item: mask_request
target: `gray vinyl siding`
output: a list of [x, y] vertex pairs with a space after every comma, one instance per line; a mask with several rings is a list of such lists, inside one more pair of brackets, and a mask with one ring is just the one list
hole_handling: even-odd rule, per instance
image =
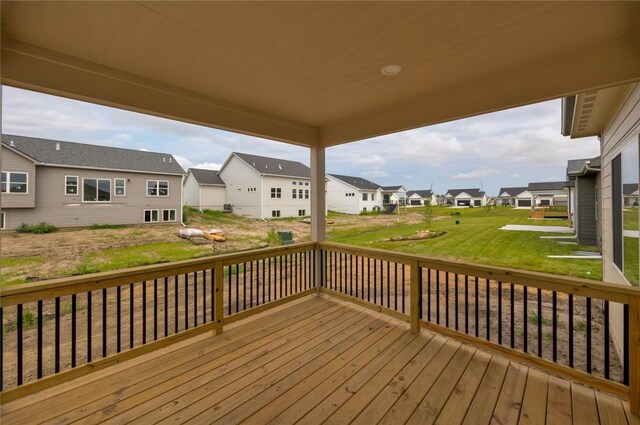
[[[37, 166], [36, 173], [38, 184], [35, 188], [35, 209], [6, 209], [6, 229], [13, 229], [22, 223], [31, 224], [46, 222], [59, 227], [81, 227], [99, 223], [112, 224], [142, 224], [145, 209], [157, 209], [162, 224], [162, 209], [176, 209], [176, 223], [180, 223], [182, 214], [181, 203], [182, 176], [109, 171], [43, 166]], [[83, 178], [111, 179], [111, 201], [102, 203], [83, 202]], [[165, 180], [169, 182], [169, 196], [163, 197], [147, 196], [146, 191], [147, 180]], [[65, 176], [79, 176], [79, 194], [65, 195]], [[114, 178], [124, 178], [126, 182], [126, 196], [114, 196]]]
[[588, 176], [578, 177], [576, 181], [577, 209], [577, 235], [578, 243], [582, 245], [587, 245], [598, 246], [598, 241], [596, 204], [596, 193], [595, 188], [599, 178], [599, 174], [597, 177], [593, 176]]
[[10, 193], [8, 192], [0, 194], [0, 205], [2, 209], [25, 208], [34, 208], [36, 196], [36, 175], [35, 164], [30, 160], [2, 146], [1, 151], [1, 170], [4, 172], [22, 172], [27, 173], [27, 194], [17, 193]]

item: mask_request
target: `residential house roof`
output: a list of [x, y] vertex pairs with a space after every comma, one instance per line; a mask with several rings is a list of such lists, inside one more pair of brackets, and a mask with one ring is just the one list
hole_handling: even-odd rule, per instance
[[378, 190], [381, 186], [368, 180], [361, 177], [348, 176], [344, 175], [332, 174], [328, 174], [331, 176], [345, 183], [355, 187], [360, 190]]
[[501, 197], [503, 193], [507, 193], [507, 195], [514, 197], [528, 190], [528, 188], [526, 187], [503, 187], [505, 188], [500, 188], [499, 195]]
[[5, 134], [2, 134], [2, 142], [4, 146], [17, 151], [31, 158], [36, 162], [42, 165], [65, 166], [71, 167], [103, 169], [181, 175], [186, 173], [171, 154], [95, 145]]
[[529, 183], [528, 188], [529, 191], [533, 191], [556, 190], [561, 190], [566, 186], [566, 181], [559, 181], [555, 182], [537, 182]]
[[453, 197], [457, 197], [460, 194], [464, 192], [472, 197], [483, 197], [485, 193], [485, 192], [477, 188], [473, 188], [471, 189], [450, 189], [446, 192], [449, 194]]
[[637, 196], [638, 194], [638, 188], [639, 190], [638, 184], [634, 183], [627, 183], [623, 184], [623, 195], [626, 196]]
[[395, 192], [398, 191], [404, 187], [401, 185], [397, 185], [395, 186], [383, 186], [381, 187], [383, 191], [391, 191]]
[[219, 170], [203, 169], [193, 168], [189, 168], [189, 173], [191, 173], [195, 179], [198, 184], [205, 185], [212, 185], [223, 186], [226, 184], [219, 175]]
[[261, 174], [280, 176], [296, 177], [305, 178], [310, 178], [310, 168], [300, 162], [281, 159], [261, 156], [243, 153], [234, 152], [230, 155], [235, 155], [254, 169]]
[[412, 190], [407, 192], [407, 196], [410, 197], [415, 194], [416, 194], [422, 197], [423, 198], [431, 198], [433, 193], [431, 190]]
[[598, 157], [581, 159], [569, 160], [567, 164], [567, 176], [569, 177], [581, 175], [584, 175], [586, 171], [586, 167], [599, 169], [601, 165], [601, 156], [596, 156]]

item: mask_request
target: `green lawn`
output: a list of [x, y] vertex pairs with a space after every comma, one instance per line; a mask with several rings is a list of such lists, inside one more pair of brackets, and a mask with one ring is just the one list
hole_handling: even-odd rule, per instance
[[639, 230], [639, 222], [638, 213], [639, 209], [637, 207], [635, 208], [627, 209], [623, 210], [623, 225], [625, 230]]
[[[495, 208], [491, 209], [479, 208], [453, 210], [449, 208], [435, 207], [436, 215], [445, 215], [445, 219], [435, 220], [427, 227], [425, 223], [409, 225], [401, 223], [395, 226], [354, 229], [337, 229], [330, 232], [326, 238], [331, 241], [368, 247], [420, 254], [479, 263], [595, 279], [601, 279], [601, 260], [589, 260], [549, 259], [546, 255], [568, 255], [575, 250], [595, 251], [594, 247], [562, 245], [553, 240], [539, 238], [543, 233], [498, 230], [506, 224], [551, 225], [567, 225], [565, 220], [529, 220], [529, 210], [516, 210], [508, 208]], [[406, 236], [427, 228], [431, 230], [443, 230], [447, 232], [443, 237], [421, 241], [385, 242], [384, 239], [395, 236]], [[458, 210], [462, 215], [448, 215]], [[461, 224], [454, 224], [457, 219]]]
[[624, 237], [624, 274], [628, 281], [633, 285], [638, 286], [640, 282], [640, 267], [638, 263], [639, 255], [639, 243], [638, 238]]

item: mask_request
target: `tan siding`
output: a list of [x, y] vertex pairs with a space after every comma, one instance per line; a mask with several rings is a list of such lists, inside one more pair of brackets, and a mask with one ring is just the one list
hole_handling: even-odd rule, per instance
[[224, 186], [202, 186], [200, 194], [201, 194], [201, 208], [204, 209], [218, 210], [222, 210], [226, 201], [226, 191]]
[[27, 180], [28, 185], [26, 194], [12, 193], [1, 193], [0, 203], [3, 209], [20, 208], [31, 208], [35, 207], [36, 191], [36, 175], [35, 166], [33, 162], [3, 146], [1, 149], [1, 168], [3, 172], [24, 172], [28, 174]]
[[185, 180], [184, 187], [184, 204], [192, 207], [200, 208], [200, 186], [195, 179], [191, 173]]
[[[11, 229], [23, 223], [31, 224], [41, 222], [51, 223], [59, 227], [89, 226], [97, 223], [120, 224], [137, 224], [143, 222], [144, 209], [158, 209], [161, 216], [163, 209], [176, 209], [177, 222], [181, 221], [181, 176], [169, 176], [111, 171], [101, 171], [39, 166], [36, 171], [38, 182], [36, 189], [36, 209], [7, 210], [7, 229]], [[88, 203], [82, 201], [82, 178], [106, 178], [111, 180], [111, 203]], [[146, 197], [146, 181], [149, 179], [169, 181], [169, 197]], [[65, 179], [67, 175], [79, 176], [80, 189], [78, 195], [65, 195]], [[123, 178], [127, 179], [125, 196], [114, 196], [114, 178]]]

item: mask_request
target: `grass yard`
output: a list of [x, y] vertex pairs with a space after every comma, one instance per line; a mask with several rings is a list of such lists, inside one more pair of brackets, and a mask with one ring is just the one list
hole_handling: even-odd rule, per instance
[[[533, 232], [499, 230], [504, 224], [520, 224], [554, 226], [566, 226], [566, 220], [529, 220], [529, 210], [516, 210], [508, 208], [484, 208], [460, 209], [461, 216], [451, 215], [452, 208], [434, 207], [434, 219], [428, 227], [424, 222], [406, 225], [401, 222], [394, 226], [379, 226], [359, 229], [356, 233], [351, 229], [342, 230], [337, 229], [329, 233], [327, 238], [332, 241], [360, 246], [405, 252], [500, 266], [594, 279], [601, 279], [601, 260], [548, 259], [546, 255], [568, 255], [574, 250], [595, 251], [595, 247], [590, 247], [558, 244], [556, 240], [540, 239], [543, 233]], [[425, 229], [436, 231], [443, 230], [446, 234], [438, 238], [419, 241], [400, 241], [390, 242], [384, 240], [391, 237], [406, 236]], [[461, 224], [454, 224], [457, 219]]]
[[623, 212], [623, 226], [625, 230], [639, 230], [639, 218], [638, 216], [639, 208], [635, 207], [636, 208], [624, 209]]

